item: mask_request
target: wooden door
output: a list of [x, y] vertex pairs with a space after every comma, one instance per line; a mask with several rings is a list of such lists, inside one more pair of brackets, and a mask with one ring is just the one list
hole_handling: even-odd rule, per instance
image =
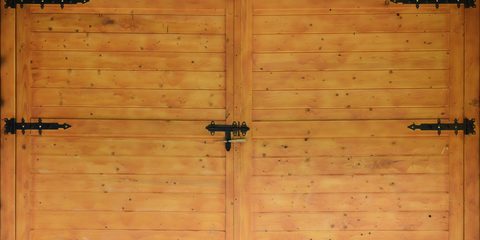
[[242, 71], [245, 87], [235, 94], [242, 105], [238, 113], [251, 123], [253, 130], [249, 143], [236, 149], [236, 192], [238, 200], [235, 215], [238, 239], [273, 240], [411, 239], [415, 240], [426, 239], [461, 240], [463, 236], [463, 136], [445, 132], [439, 137], [436, 132], [413, 132], [406, 127], [413, 123], [447, 121], [463, 117], [463, 9], [443, 7], [438, 10], [426, 7], [417, 10], [414, 6], [386, 6], [384, 1], [353, 1], [264, 0], [260, 1], [244, 1], [244, 9], [239, 15], [246, 26], [242, 33], [243, 48], [242, 63], [237, 67]]
[[231, 61], [233, 46], [229, 41], [233, 24], [231, 1], [218, 0], [196, 1], [135, 1], [134, 5], [127, 1], [102, 1], [94, 0], [87, 5], [59, 7], [47, 7], [43, 10], [36, 6], [17, 9], [17, 72], [17, 117], [33, 121], [41, 117], [44, 122], [68, 122], [73, 127], [66, 131], [45, 131], [41, 137], [34, 131], [17, 137], [17, 239], [45, 240], [102, 239], [189, 240], [206, 239], [217, 240], [226, 239], [228, 226], [233, 218], [231, 208], [227, 201], [231, 165], [220, 136], [212, 137], [205, 128], [211, 121], [223, 122], [229, 119], [231, 88], [232, 74], [226, 67]]

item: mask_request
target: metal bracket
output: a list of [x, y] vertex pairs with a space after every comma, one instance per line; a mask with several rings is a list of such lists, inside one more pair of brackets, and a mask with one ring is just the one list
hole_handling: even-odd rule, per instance
[[90, 1], [88, 0], [5, 0], [5, 8], [15, 8], [18, 3], [22, 9], [24, 4], [35, 4], [39, 5], [43, 9], [45, 5], [57, 4], [61, 6], [62, 10], [63, 9], [65, 4], [77, 4], [79, 3], [84, 4]]
[[212, 136], [217, 132], [224, 132], [225, 134], [225, 147], [227, 151], [230, 151], [232, 146], [232, 142], [242, 142], [245, 140], [232, 139], [232, 133], [234, 137], [235, 136], [246, 136], [247, 133], [250, 129], [245, 122], [241, 123], [239, 122], [235, 122], [234, 121], [232, 125], [218, 125], [214, 122], [212, 120], [211, 124], [206, 127], [206, 129], [210, 132]]
[[65, 129], [71, 128], [71, 125], [70, 125], [66, 123], [62, 124], [54, 123], [44, 123], [43, 124], [42, 119], [38, 119], [38, 123], [26, 123], [24, 118], [20, 123], [17, 123], [15, 118], [12, 118], [8, 119], [4, 119], [5, 122], [4, 131], [7, 134], [16, 134], [17, 130], [21, 130], [23, 135], [25, 135], [26, 130], [38, 130], [39, 134], [41, 135], [43, 130], [54, 130]]
[[465, 8], [475, 8], [476, 6], [476, 0], [391, 0], [391, 2], [399, 4], [415, 4], [417, 8], [424, 4], [435, 4], [436, 8], [438, 8], [442, 4], [456, 4], [459, 9], [463, 3]]
[[459, 131], [464, 131], [465, 135], [474, 135], [476, 134], [475, 127], [476, 129], [475, 123], [475, 119], [469, 119], [465, 118], [464, 123], [460, 123], [459, 124], [458, 119], [455, 119], [454, 123], [441, 123], [441, 122], [440, 118], [436, 124], [423, 124], [417, 125], [414, 123], [407, 128], [409, 128], [415, 131], [416, 130], [427, 131], [437, 131], [438, 135], [441, 135], [442, 131], [454, 131], [457, 136]]

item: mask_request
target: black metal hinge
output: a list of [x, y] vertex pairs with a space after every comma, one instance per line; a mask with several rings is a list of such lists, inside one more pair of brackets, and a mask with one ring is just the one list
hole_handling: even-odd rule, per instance
[[22, 131], [22, 134], [25, 134], [26, 130], [38, 130], [39, 134], [41, 135], [43, 130], [54, 130], [65, 129], [71, 128], [71, 125], [70, 125], [66, 123], [62, 124], [56, 123], [44, 123], [43, 124], [42, 119], [39, 119], [37, 123], [26, 123], [24, 118], [20, 123], [17, 123], [15, 118], [11, 118], [9, 119], [4, 119], [5, 122], [4, 131], [7, 134], [16, 134], [17, 131], [20, 130]]
[[435, 4], [436, 8], [439, 8], [440, 5], [445, 4], [455, 4], [459, 7], [459, 9], [462, 4], [467, 8], [475, 8], [476, 6], [476, 0], [392, 0], [390, 1], [399, 4], [415, 4], [417, 8], [424, 4]]
[[230, 151], [232, 146], [232, 142], [233, 142], [237, 141], [232, 138], [232, 133], [234, 137], [235, 136], [246, 136], [247, 133], [250, 129], [245, 122], [241, 123], [239, 122], [235, 122], [234, 121], [232, 125], [218, 125], [214, 122], [210, 122], [212, 123], [205, 128], [212, 134], [210, 135], [215, 135], [216, 132], [224, 132], [225, 134], [225, 147], [227, 151]]
[[455, 123], [441, 123], [441, 121], [439, 118], [437, 123], [425, 124], [416, 125], [415, 123], [407, 127], [415, 131], [415, 130], [430, 131], [437, 131], [439, 136], [440, 134], [441, 136], [442, 131], [454, 131], [457, 136], [459, 131], [464, 131], [465, 136], [466, 135], [472, 135], [476, 134], [475, 127], [476, 129], [475, 123], [475, 119], [469, 119], [465, 118], [463, 123], [459, 123], [457, 118], [454, 122]]
[[57, 4], [61, 6], [61, 8], [64, 8], [64, 5], [69, 4], [77, 4], [79, 3], [84, 4], [90, 1], [88, 0], [5, 0], [5, 8], [16, 8], [16, 5], [20, 5], [21, 8], [25, 4], [35, 4], [40, 5], [41, 8], [44, 8], [45, 5]]

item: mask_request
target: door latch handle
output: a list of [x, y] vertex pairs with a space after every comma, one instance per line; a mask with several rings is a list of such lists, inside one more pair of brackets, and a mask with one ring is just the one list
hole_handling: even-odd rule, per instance
[[217, 131], [218, 132], [224, 132], [225, 136], [224, 143], [225, 141], [225, 147], [227, 151], [231, 150], [232, 143], [246, 142], [246, 140], [240, 138], [236, 139], [232, 138], [235, 137], [246, 136], [246, 135], [250, 129], [247, 125], [246, 122], [241, 123], [239, 122], [233, 122], [232, 125], [217, 125], [216, 123], [212, 121], [206, 128], [210, 133], [211, 135], [215, 135]]

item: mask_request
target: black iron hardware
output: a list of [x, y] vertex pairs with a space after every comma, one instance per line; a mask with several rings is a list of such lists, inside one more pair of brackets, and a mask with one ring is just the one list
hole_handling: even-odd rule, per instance
[[5, 8], [15, 8], [18, 3], [22, 8], [24, 4], [35, 4], [40, 5], [41, 8], [44, 8], [45, 5], [49, 4], [57, 4], [61, 6], [63, 9], [65, 4], [76, 4], [80, 3], [84, 4], [90, 1], [88, 0], [5, 0]]
[[472, 135], [476, 134], [475, 127], [475, 119], [469, 119], [465, 118], [463, 123], [459, 123], [457, 118], [454, 122], [455, 123], [441, 123], [441, 122], [440, 118], [436, 124], [424, 124], [416, 125], [415, 123], [409, 126], [408, 128], [409, 128], [415, 131], [416, 130], [429, 131], [437, 131], [439, 136], [440, 134], [441, 136], [442, 131], [454, 131], [457, 136], [459, 131], [464, 131], [465, 135]]
[[215, 135], [216, 132], [224, 132], [225, 134], [225, 147], [227, 151], [231, 151], [232, 142], [239, 142], [244, 141], [241, 139], [235, 139], [231, 138], [233, 133], [233, 136], [246, 136], [247, 133], [250, 129], [245, 122], [241, 123], [239, 122], [235, 122], [234, 121], [232, 125], [218, 125], [214, 122], [212, 120], [211, 124], [206, 127], [206, 129], [212, 134], [210, 135]]
[[16, 134], [17, 131], [20, 130], [22, 131], [22, 134], [25, 134], [26, 130], [38, 130], [39, 134], [41, 135], [43, 130], [54, 130], [65, 129], [71, 128], [71, 125], [70, 125], [66, 123], [62, 124], [56, 123], [44, 123], [43, 124], [42, 119], [38, 119], [37, 123], [26, 123], [24, 118], [20, 123], [17, 123], [15, 118], [11, 118], [9, 119], [4, 119], [5, 123], [5, 125], [4, 130], [6, 134]]
[[435, 4], [436, 8], [439, 8], [440, 4], [455, 4], [460, 8], [461, 5], [464, 4], [465, 8], [475, 8], [476, 6], [476, 0], [392, 0], [390, 1], [399, 4], [415, 4], [417, 8], [424, 4]]

